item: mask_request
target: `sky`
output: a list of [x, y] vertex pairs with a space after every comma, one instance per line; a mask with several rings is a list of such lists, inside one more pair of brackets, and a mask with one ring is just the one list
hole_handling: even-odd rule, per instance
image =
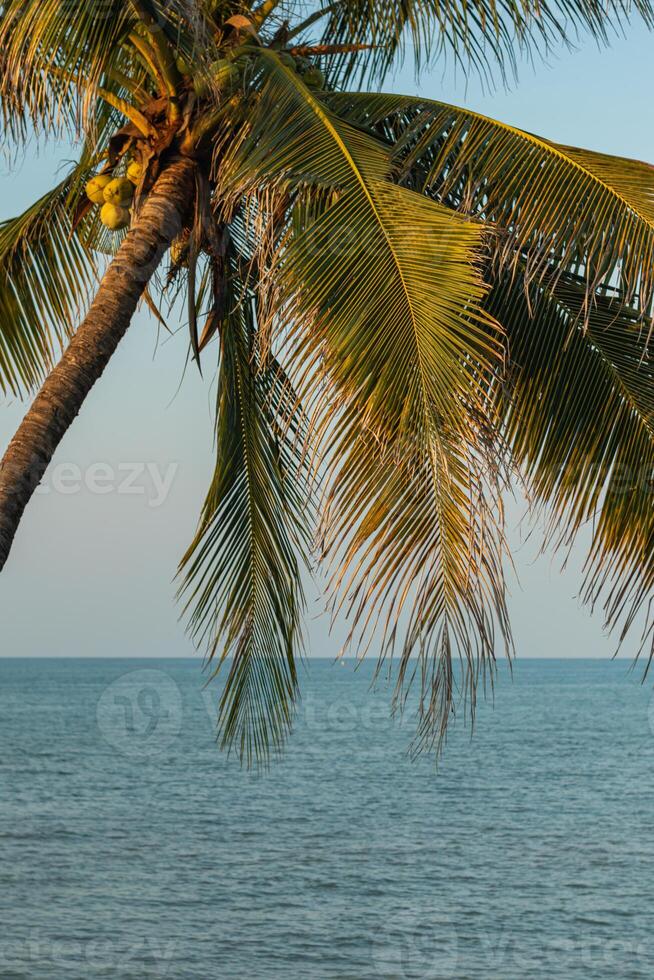
[[[186, 341], [184, 333], [160, 337], [154, 320], [142, 310], [58, 451], [42, 486], [28, 507], [0, 583], [1, 656], [198, 656], [180, 623], [174, 575], [178, 561], [192, 537], [212, 468], [212, 409], [215, 391], [210, 369], [202, 380], [194, 369], [184, 372]], [[562, 50], [533, 65], [523, 65], [519, 83], [508, 90], [485, 92], [474, 78], [468, 82], [436, 67], [416, 84], [411, 67], [402, 69], [384, 87], [463, 105], [554, 140], [654, 162], [654, 132], [651, 103], [654, 81], [653, 36], [636, 24], [607, 50], [584, 38], [575, 51]], [[601, 616], [590, 617], [577, 601], [584, 547], [577, 546], [563, 573], [560, 556], [538, 556], [539, 534], [525, 542], [522, 502], [508, 504], [509, 535], [517, 573], [510, 573], [511, 608], [518, 657], [610, 657], [616, 642], [602, 634]], [[56, 182], [58, 172], [71, 157], [71, 148], [60, 144], [38, 152], [31, 147], [16, 167], [0, 171], [0, 219], [15, 215]], [[310, 596], [307, 618], [308, 655], [336, 656], [345, 630], [337, 623], [332, 635], [319, 598]], [[27, 405], [0, 397], [0, 451], [4, 451]]]

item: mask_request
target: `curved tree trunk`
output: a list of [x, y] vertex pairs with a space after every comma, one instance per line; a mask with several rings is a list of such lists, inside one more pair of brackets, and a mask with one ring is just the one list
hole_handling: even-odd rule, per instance
[[194, 165], [189, 159], [179, 159], [168, 166], [161, 174], [104, 276], [89, 310], [59, 362], [47, 378], [9, 445], [0, 464], [0, 572], [6, 561], [22, 515], [61, 440], [80, 410], [86, 397], [103, 372], [129, 325], [145, 287], [171, 242], [179, 233], [192, 201], [194, 184]]

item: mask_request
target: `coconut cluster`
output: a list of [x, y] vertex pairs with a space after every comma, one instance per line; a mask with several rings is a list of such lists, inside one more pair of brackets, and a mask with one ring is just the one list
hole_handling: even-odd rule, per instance
[[112, 231], [118, 231], [127, 227], [130, 222], [130, 207], [133, 199], [135, 187], [140, 182], [142, 171], [141, 165], [136, 161], [132, 161], [129, 166], [125, 176], [115, 177], [109, 174], [98, 174], [91, 178], [86, 185], [86, 193], [88, 198], [92, 203], [101, 205], [100, 218], [103, 224]]
[[289, 52], [282, 51], [279, 56], [282, 63], [290, 69], [295, 71], [301, 76], [303, 81], [309, 88], [320, 89], [324, 88], [326, 79], [324, 74], [320, 67], [308, 59], [301, 57], [295, 57]]
[[177, 61], [177, 67], [182, 75], [192, 75], [192, 82], [195, 93], [199, 99], [207, 96], [211, 90], [226, 91], [232, 90], [240, 83], [241, 73], [241, 59], [232, 60], [225, 58], [218, 59], [194, 75], [184, 58], [180, 57]]

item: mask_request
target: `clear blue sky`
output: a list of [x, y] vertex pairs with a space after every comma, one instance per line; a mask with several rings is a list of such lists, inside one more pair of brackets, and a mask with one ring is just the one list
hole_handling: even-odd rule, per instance
[[[179, 558], [192, 534], [212, 467], [212, 373], [201, 380], [193, 369], [182, 378], [185, 353], [184, 334], [157, 344], [157, 326], [148, 315], [141, 312], [54, 460], [60, 488], [74, 488], [79, 472], [97, 489], [108, 485], [110, 492], [58, 493], [47, 476], [50, 492], [37, 495], [30, 504], [9, 562], [0, 579], [0, 614], [3, 655], [150, 656], [195, 655], [179, 621], [172, 578]], [[523, 67], [520, 83], [511, 90], [485, 94], [473, 78], [468, 84], [436, 69], [416, 84], [409, 68], [400, 72], [386, 87], [463, 104], [554, 140], [654, 161], [651, 101], [654, 88], [654, 38], [639, 25], [605, 51], [585, 39], [575, 52], [560, 51], [544, 63]], [[520, 545], [520, 533], [511, 529], [520, 584], [513, 581], [511, 603], [519, 656], [610, 656], [614, 643], [602, 636], [600, 617], [592, 619], [576, 603], [581, 549], [574, 555], [566, 574], [559, 573], [560, 559], [548, 557], [535, 560], [535, 544]], [[57, 169], [70, 157], [70, 148], [60, 146], [38, 153], [30, 150], [18, 167], [1, 171], [0, 216], [16, 214], [56, 181]], [[175, 474], [170, 491], [161, 506], [152, 506], [159, 493], [148, 471], [135, 479], [148, 493], [117, 493], [93, 464], [110, 465], [116, 474], [114, 486], [128, 477], [128, 464], [152, 464], [160, 476]], [[337, 653], [339, 630], [331, 641], [317, 604], [309, 615], [310, 654], [327, 657]], [[0, 402], [0, 450], [5, 447], [21, 417], [25, 405]], [[522, 508], [510, 505], [509, 522], [515, 526]]]

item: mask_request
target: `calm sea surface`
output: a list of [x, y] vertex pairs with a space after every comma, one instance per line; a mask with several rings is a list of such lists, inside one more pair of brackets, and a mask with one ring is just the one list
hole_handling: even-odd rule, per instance
[[411, 763], [406, 755], [411, 731], [388, 722], [385, 689], [369, 693], [370, 672], [319, 661], [308, 664], [298, 725], [285, 757], [263, 778], [249, 775], [217, 751], [214, 738], [215, 691], [203, 690], [199, 664], [186, 661], [0, 660], [0, 978], [150, 977], [245, 980], [373, 980], [584, 978], [652, 978], [654, 974], [654, 714], [649, 693], [625, 662], [520, 661], [512, 681], [502, 673], [493, 707], [482, 706], [474, 739], [457, 725], [437, 773], [427, 760]]

